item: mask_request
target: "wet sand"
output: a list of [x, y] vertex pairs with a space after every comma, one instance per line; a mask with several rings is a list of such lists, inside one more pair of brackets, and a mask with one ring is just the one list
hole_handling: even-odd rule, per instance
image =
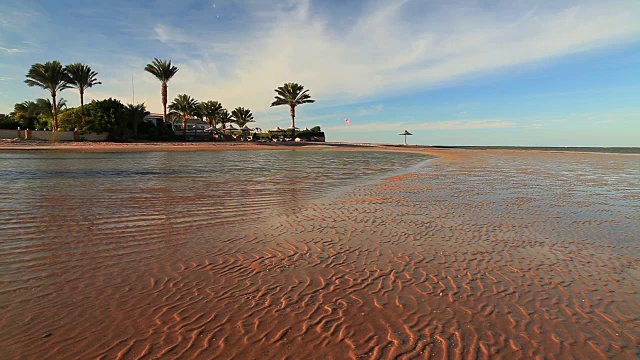
[[[105, 210], [91, 221], [65, 214], [66, 208], [88, 206], [51, 194], [44, 196], [38, 209], [22, 209], [15, 222], [3, 223], [0, 294], [0, 359], [74, 358], [135, 359], [143, 358], [328, 359], [448, 359], [529, 358], [630, 359], [640, 357], [640, 198], [638, 157], [621, 155], [526, 152], [514, 150], [413, 150], [441, 156], [420, 169], [373, 182], [359, 184], [316, 200], [297, 202], [290, 212], [255, 221], [238, 214], [237, 223], [219, 224], [214, 215], [194, 223], [191, 218], [205, 209], [196, 195], [179, 196], [165, 189], [153, 189], [115, 205], [103, 199], [95, 204]], [[189, 202], [189, 211], [173, 212], [173, 207]], [[167, 212], [173, 214], [170, 222], [156, 216]]]
[[238, 150], [282, 150], [303, 149], [307, 150], [320, 149], [350, 150], [365, 151], [370, 150], [375, 151], [418, 152], [433, 154], [440, 156], [459, 156], [455, 150], [425, 146], [404, 146], [363, 143], [325, 143], [303, 142], [299, 143], [285, 142], [260, 143], [250, 142], [137, 142], [125, 143], [103, 142], [57, 142], [4, 140], [0, 142], [0, 152], [5, 151], [53, 151], [76, 152], [146, 152], [169, 151], [215, 151]]

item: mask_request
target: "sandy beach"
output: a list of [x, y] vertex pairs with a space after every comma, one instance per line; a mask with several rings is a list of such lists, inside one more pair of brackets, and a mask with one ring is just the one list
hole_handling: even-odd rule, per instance
[[[190, 187], [188, 195], [158, 181], [145, 188], [127, 189], [127, 185], [100, 188], [75, 199], [66, 196], [74, 189], [3, 194], [0, 200], [2, 213], [0, 267], [0, 358], [7, 359], [141, 359], [145, 358], [260, 359], [575, 359], [632, 359], [640, 356], [640, 197], [638, 156], [507, 150], [473, 150], [408, 147], [308, 145], [298, 147], [245, 144], [41, 144], [0, 142], [0, 153], [48, 150], [67, 152], [153, 152], [227, 150], [340, 150], [417, 152], [438, 157], [381, 178], [350, 182], [349, 186], [306, 198], [295, 198], [263, 215], [250, 215], [251, 202], [242, 203], [230, 221], [221, 221], [222, 213], [210, 210], [213, 202], [200, 195], [208, 184], [177, 175], [170, 181]], [[290, 184], [305, 182], [301, 174], [294, 174]], [[261, 200], [265, 209], [275, 199]], [[251, 192], [246, 199], [256, 199], [259, 192]]]

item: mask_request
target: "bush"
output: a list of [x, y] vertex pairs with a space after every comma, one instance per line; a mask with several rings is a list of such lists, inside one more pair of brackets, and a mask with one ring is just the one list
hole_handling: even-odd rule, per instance
[[[173, 130], [167, 127], [163, 126], [155, 126], [151, 124], [151, 126], [149, 129], [148, 136], [149, 140], [160, 141], [166, 141], [173, 140], [174, 134]], [[140, 133], [140, 128], [139, 131]]]
[[38, 116], [36, 122], [35, 120], [34, 128], [37, 129], [42, 129], [42, 130], [46, 129], [50, 130], [53, 128], [52, 121], [53, 123], [52, 118], [51, 118], [44, 114], [42, 114]]
[[58, 126], [61, 131], [73, 131], [77, 128], [81, 130], [83, 129], [82, 121], [81, 108], [69, 108], [62, 111], [58, 114]]
[[85, 123], [82, 129], [83, 132], [105, 133], [106, 132], [110, 134], [116, 139], [120, 139], [123, 134], [126, 127], [126, 123], [124, 115], [124, 106], [120, 101], [110, 98], [109, 99], [98, 101], [95, 100], [85, 106], [85, 115], [86, 113]]
[[8, 115], [2, 114], [0, 114], [0, 129], [16, 129], [20, 126], [19, 122]]

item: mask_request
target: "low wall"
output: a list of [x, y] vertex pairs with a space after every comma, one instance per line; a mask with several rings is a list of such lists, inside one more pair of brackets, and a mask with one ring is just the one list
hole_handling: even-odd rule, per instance
[[103, 133], [99, 134], [95, 133], [87, 133], [89, 134], [84, 134], [80, 135], [80, 139], [82, 140], [89, 141], [95, 141], [97, 142], [106, 141], [108, 137], [108, 133]]
[[19, 138], [24, 136], [24, 131], [16, 130], [0, 129], [0, 139], [14, 139]]
[[101, 142], [106, 141], [108, 137], [108, 133], [103, 133], [99, 134], [95, 133], [89, 133], [80, 135], [79, 133], [71, 131], [61, 131], [57, 132], [36, 130], [20, 130], [0, 129], [0, 139], [15, 139], [17, 138], [31, 140], [36, 140], [53, 142], [60, 141], [81, 141], [79, 140], [88, 141]]
[[73, 141], [78, 140], [76, 137], [76, 133], [72, 131], [61, 131], [55, 132], [49, 131], [29, 130], [25, 130], [28, 134], [26, 138], [32, 140], [41, 140], [53, 142], [58, 141]]

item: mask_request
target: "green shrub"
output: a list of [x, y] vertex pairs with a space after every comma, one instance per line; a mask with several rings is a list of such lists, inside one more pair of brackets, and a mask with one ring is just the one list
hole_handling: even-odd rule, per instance
[[4, 114], [0, 114], [0, 129], [16, 129], [20, 126], [19, 122], [8, 115]]
[[68, 108], [60, 112], [58, 116], [58, 126], [61, 131], [74, 131], [77, 127], [80, 131], [83, 128], [82, 123], [82, 117], [80, 108]]

